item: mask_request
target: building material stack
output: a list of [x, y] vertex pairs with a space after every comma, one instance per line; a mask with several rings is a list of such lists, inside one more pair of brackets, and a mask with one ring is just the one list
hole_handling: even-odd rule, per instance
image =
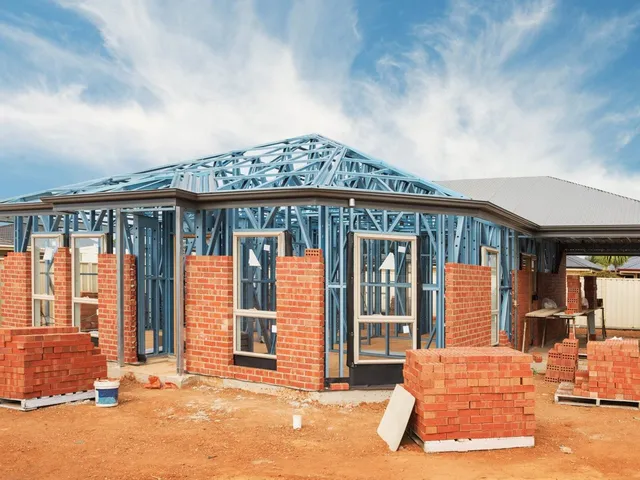
[[565, 339], [561, 343], [556, 343], [552, 349], [548, 351], [547, 366], [545, 376], [545, 381], [554, 383], [565, 382], [574, 382], [578, 365], [578, 358], [579, 342], [571, 332], [570, 337]]
[[461, 347], [455, 348], [408, 351], [404, 371], [404, 387], [415, 397], [416, 401], [410, 425], [412, 431], [424, 445], [426, 452], [471, 450], [533, 446], [533, 437], [535, 430], [535, 396], [531, 366], [532, 356], [509, 348], [497, 347]]
[[93, 390], [94, 379], [106, 377], [107, 373], [106, 357], [100, 353], [99, 349], [94, 347], [89, 334], [79, 333], [76, 327], [46, 327], [40, 328], [0, 328], [0, 398], [14, 400], [32, 399]]
[[638, 339], [608, 339], [603, 342], [589, 342], [587, 346], [588, 370], [577, 372], [573, 395], [603, 399], [640, 401], [640, 351]]

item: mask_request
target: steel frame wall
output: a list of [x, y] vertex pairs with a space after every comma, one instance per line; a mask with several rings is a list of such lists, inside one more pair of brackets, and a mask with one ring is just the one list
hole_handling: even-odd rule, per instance
[[[127, 251], [139, 254], [144, 235], [139, 219], [157, 222], [159, 241], [149, 241], [150, 250], [146, 254], [151, 270], [138, 272], [156, 293], [164, 308], [153, 307], [156, 314], [173, 315], [173, 266], [183, 256], [177, 249], [172, 263], [172, 238], [176, 236], [186, 255], [231, 255], [234, 230], [285, 230], [291, 234], [294, 255], [302, 256], [306, 248], [320, 248], [324, 251], [326, 275], [325, 311], [326, 325], [326, 370], [328, 374], [330, 353], [339, 355], [339, 377], [344, 377], [346, 324], [347, 252], [347, 237], [350, 232], [407, 233], [420, 237], [422, 247], [419, 262], [422, 280], [421, 331], [430, 335], [425, 346], [445, 347], [445, 303], [444, 280], [446, 261], [479, 265], [481, 246], [493, 247], [500, 252], [501, 274], [500, 329], [511, 332], [512, 271], [519, 267], [519, 250], [540, 245], [519, 239], [517, 233], [512, 229], [473, 217], [320, 205], [300, 206], [281, 205], [230, 209], [183, 211], [182, 207], [130, 208], [121, 210]], [[46, 196], [166, 189], [177, 188], [197, 193], [230, 190], [248, 190], [279, 188], [317, 187], [364, 190], [456, 198], [464, 198], [460, 194], [406, 173], [339, 143], [318, 135], [309, 135], [192, 161], [147, 170], [130, 175], [110, 177], [10, 199], [3, 202], [17, 204], [36, 201]], [[31, 234], [37, 232], [60, 232], [65, 234], [65, 246], [71, 232], [106, 232], [107, 252], [113, 252], [118, 211], [104, 209], [80, 211], [70, 214], [15, 217], [15, 251], [26, 252]], [[178, 325], [175, 341], [182, 343], [182, 326]], [[139, 305], [144, 304], [143, 289], [138, 289]], [[175, 299], [176, 306], [183, 308], [181, 299]], [[182, 225], [181, 231], [175, 231], [174, 224]]]

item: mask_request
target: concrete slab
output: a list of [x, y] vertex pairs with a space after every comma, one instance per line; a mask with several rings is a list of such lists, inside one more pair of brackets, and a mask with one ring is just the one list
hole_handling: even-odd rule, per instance
[[400, 385], [396, 385], [388, 405], [377, 430], [378, 435], [387, 443], [391, 451], [397, 451], [406, 430], [409, 419], [415, 403], [415, 398]]
[[148, 379], [150, 375], [157, 376], [163, 384], [168, 382], [175, 384], [178, 388], [182, 388], [191, 384], [196, 381], [195, 375], [184, 375], [180, 376], [175, 373], [175, 362], [167, 361], [165, 362], [157, 362], [141, 365], [127, 365], [121, 367], [115, 363], [108, 362], [108, 376], [111, 378], [121, 378], [126, 375], [133, 375], [137, 382], [143, 383], [147, 383]]

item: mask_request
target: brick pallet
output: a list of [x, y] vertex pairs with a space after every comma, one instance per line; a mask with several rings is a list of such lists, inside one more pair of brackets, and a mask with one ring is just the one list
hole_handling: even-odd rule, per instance
[[462, 451], [533, 446], [535, 429], [535, 394], [531, 366], [532, 356], [509, 348], [499, 347], [461, 347], [455, 348], [408, 351], [404, 371], [404, 388], [414, 396], [416, 401], [409, 428], [427, 452], [446, 451]]
[[[42, 328], [8, 328], [0, 329], [0, 397], [5, 405], [17, 403], [25, 410], [30, 406], [40, 406], [92, 397], [94, 379], [107, 377], [106, 357], [93, 344], [89, 334], [79, 333], [77, 327], [44, 327]], [[79, 392], [85, 392], [82, 396]]]
[[573, 395], [577, 396], [604, 399], [627, 401], [640, 401], [640, 349], [638, 339], [608, 339], [602, 342], [589, 342], [587, 346], [587, 370], [581, 370], [576, 373], [575, 384]]
[[553, 383], [564, 382], [574, 382], [576, 373], [578, 367], [579, 347], [579, 341], [572, 332], [569, 338], [563, 340], [562, 343], [556, 343], [552, 349], [548, 352], [547, 366], [545, 376], [545, 381]]

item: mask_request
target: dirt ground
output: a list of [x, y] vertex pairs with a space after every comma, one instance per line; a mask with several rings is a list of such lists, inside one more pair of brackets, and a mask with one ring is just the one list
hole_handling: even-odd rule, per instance
[[[412, 441], [405, 439], [399, 452], [391, 452], [375, 432], [385, 405], [327, 407], [312, 403], [302, 394], [287, 391], [276, 396], [262, 395], [204, 385], [182, 390], [147, 390], [129, 382], [121, 388], [121, 405], [111, 409], [100, 409], [89, 403], [51, 407], [27, 413], [0, 409], [0, 478], [4, 480], [33, 479], [137, 479], [159, 480], [224, 478], [229, 479], [268, 479], [329, 478], [352, 479], [392, 478], [413, 479], [531, 479], [589, 479], [640, 478], [640, 457], [635, 449], [640, 442], [640, 412], [632, 410], [562, 406], [552, 404], [555, 385], [545, 384], [541, 376], [536, 376], [538, 429], [535, 448], [458, 454], [425, 454]], [[303, 430], [294, 431], [291, 426], [293, 411], [303, 412]], [[573, 453], [562, 453], [561, 446], [570, 448]]]

